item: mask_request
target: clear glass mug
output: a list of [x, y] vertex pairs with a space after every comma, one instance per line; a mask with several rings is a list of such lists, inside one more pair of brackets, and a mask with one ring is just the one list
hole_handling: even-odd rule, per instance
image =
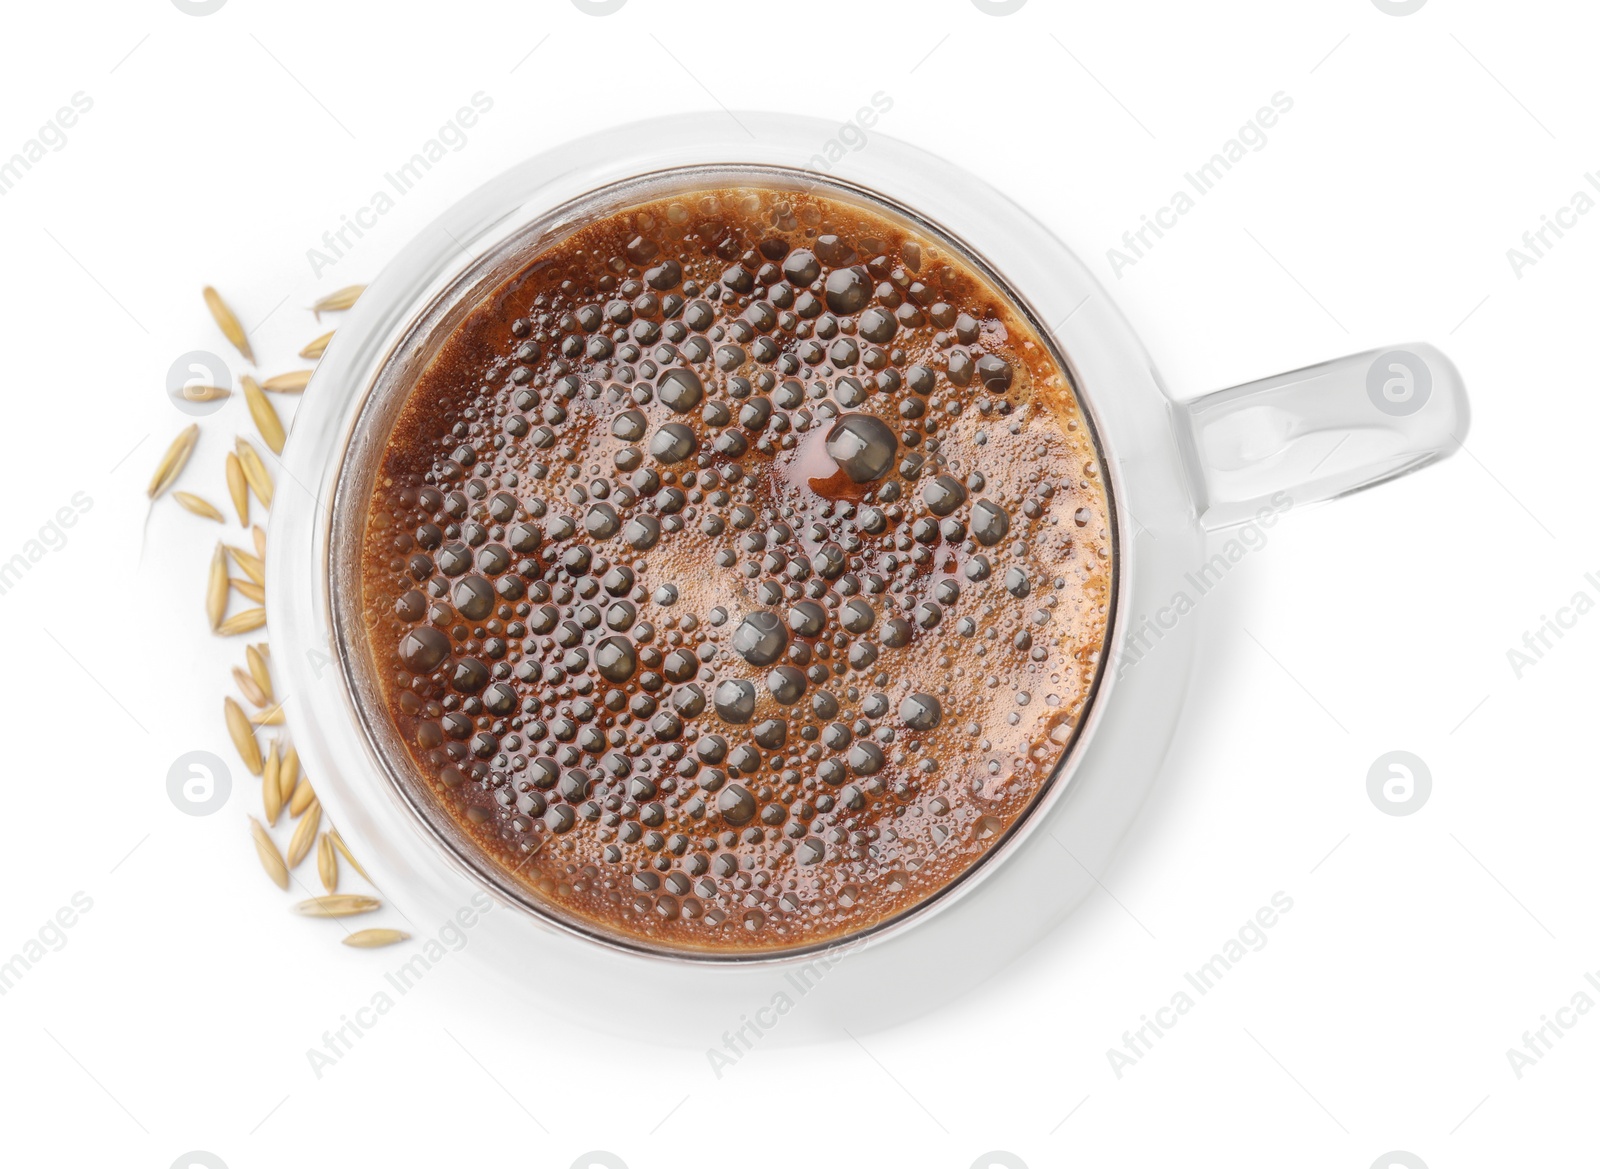
[[[790, 1041], [816, 1029], [873, 1028], [913, 1016], [983, 980], [1026, 952], [1092, 890], [1149, 791], [1176, 725], [1194, 666], [1196, 623], [1176, 601], [1187, 575], [1204, 570], [1206, 533], [1348, 493], [1414, 470], [1454, 451], [1469, 427], [1465, 393], [1455, 367], [1431, 345], [1410, 344], [1358, 354], [1180, 403], [1171, 401], [1132, 330], [1081, 262], [1045, 228], [981, 180], [931, 154], [879, 134], [823, 172], [812, 167], [836, 129], [824, 122], [778, 115], [713, 113], [632, 123], [533, 157], [466, 197], [403, 249], [372, 283], [338, 330], [304, 395], [286, 451], [269, 544], [267, 604], [274, 656], [287, 677], [286, 719], [323, 803], [378, 885], [440, 954], [461, 947], [485, 979], [570, 978], [589, 989], [567, 1009], [594, 1024], [684, 1040], [715, 1035], [744, 1010], [770, 1009], [775, 995], [806, 998], [805, 1022], [784, 1027]], [[1118, 556], [1115, 610], [1099, 691], [1044, 791], [1007, 837], [940, 895], [856, 937], [798, 953], [701, 955], [649, 951], [556, 917], [453, 833], [442, 815], [417, 798], [366, 672], [354, 577], [366, 488], [414, 362], [510, 269], [529, 241], [565, 231], [608, 202], [608, 189], [646, 179], [652, 190], [686, 168], [757, 169], [801, 185], [833, 184], [929, 225], [980, 261], [1055, 344], [1097, 429], [1111, 481]], [[586, 1007], [644, 990], [673, 1009], [624, 1019]]]

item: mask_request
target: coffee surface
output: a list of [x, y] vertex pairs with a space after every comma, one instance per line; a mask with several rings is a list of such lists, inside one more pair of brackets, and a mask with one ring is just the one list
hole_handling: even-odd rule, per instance
[[616, 939], [674, 951], [778, 951], [838, 940], [916, 907], [981, 861], [1037, 799], [1093, 696], [1114, 593], [1112, 532], [1102, 460], [1068, 377], [1021, 310], [935, 233], [836, 192], [771, 187], [697, 189], [631, 203], [529, 252], [521, 269], [475, 307], [443, 342], [411, 390], [384, 452], [364, 527], [363, 597], [368, 647], [390, 716], [428, 797], [552, 914]]

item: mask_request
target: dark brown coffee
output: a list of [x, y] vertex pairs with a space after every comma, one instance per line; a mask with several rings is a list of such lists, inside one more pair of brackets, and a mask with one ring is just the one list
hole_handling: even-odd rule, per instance
[[836, 940], [890, 920], [945, 890], [993, 849], [1035, 802], [1086, 710], [1098, 680], [1113, 594], [1113, 540], [1103, 462], [1067, 374], [1024, 313], [973, 264], [933, 233], [848, 195], [769, 186], [696, 190], [638, 202], [530, 251], [521, 269], [471, 311], [417, 380], [387, 444], [365, 528], [364, 599], [370, 650], [391, 717], [425, 789], [481, 850], [555, 916], [616, 940], [679, 952], [781, 951]]

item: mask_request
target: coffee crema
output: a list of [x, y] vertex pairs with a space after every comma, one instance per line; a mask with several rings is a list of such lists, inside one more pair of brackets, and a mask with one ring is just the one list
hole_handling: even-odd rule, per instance
[[1103, 460], [1067, 374], [1021, 308], [937, 231], [844, 190], [753, 181], [639, 196], [529, 249], [518, 270], [464, 316], [416, 379], [387, 441], [364, 523], [362, 600], [369, 652], [390, 718], [426, 797], [550, 916], [620, 943], [682, 953], [778, 952], [833, 942], [891, 920], [948, 888], [995, 848], [1038, 798], [1089, 706], [1101, 669], [1114, 589], [1113, 535]]

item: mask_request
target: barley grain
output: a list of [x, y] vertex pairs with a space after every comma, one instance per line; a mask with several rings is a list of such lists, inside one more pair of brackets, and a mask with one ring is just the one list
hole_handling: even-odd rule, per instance
[[195, 515], [220, 522], [225, 522], [224, 516], [212, 504], [200, 497], [187, 492], [173, 491], [173, 498], [186, 510]]
[[353, 285], [341, 289], [316, 301], [311, 310], [320, 317], [321, 312], [346, 310], [353, 306], [364, 290], [365, 285]]
[[289, 883], [289, 874], [283, 858], [265, 828], [253, 817], [249, 817], [253, 839], [262, 866], [272, 880], [280, 889], [287, 890]]
[[225, 479], [229, 495], [239, 519], [241, 527], [247, 526], [249, 522], [249, 503], [248, 488], [242, 463], [236, 454], [229, 452], [225, 458]]
[[291, 744], [281, 762], [279, 776], [280, 795], [285, 806], [290, 803], [298, 781], [299, 767], [297, 749]]
[[281, 812], [282, 803], [278, 777], [281, 764], [278, 744], [275, 739], [267, 751], [263, 764], [262, 787], [263, 807], [267, 823], [270, 827], [275, 824]]
[[313, 370], [297, 370], [271, 377], [261, 383], [261, 389], [270, 392], [290, 394], [304, 392], [312, 375]]
[[255, 361], [250, 343], [244, 329], [236, 316], [213, 287], [207, 285], [203, 290], [203, 297], [212, 316], [228, 341], [253, 365]]
[[222, 623], [228, 602], [229, 584], [225, 546], [219, 542], [216, 547], [209, 570], [206, 597], [206, 611], [212, 630], [217, 630]]
[[273, 691], [271, 676], [264, 658], [259, 650], [254, 645], [247, 645], [245, 651], [246, 663], [251, 676], [259, 689], [266, 697], [267, 702], [272, 701]]
[[302, 775], [293, 790], [289, 804], [291, 816], [297, 818], [316, 801], [315, 793], [308, 778]]
[[243, 710], [233, 698], [227, 697], [225, 701], [225, 719], [229, 733], [239, 754], [252, 775], [263, 776], [264, 762], [261, 750], [253, 728]]
[[270, 509], [274, 495], [274, 486], [272, 478], [259, 454], [249, 442], [240, 436], [235, 439], [235, 451], [242, 465], [246, 480], [264, 507]]
[[245, 671], [236, 665], [232, 670], [232, 675], [241, 692], [250, 703], [258, 708], [267, 706], [269, 701], [266, 695], [262, 693], [254, 678]]
[[296, 904], [293, 909], [302, 915], [316, 917], [342, 917], [375, 911], [381, 907], [381, 902], [373, 897], [354, 894], [333, 894], [309, 899]]
[[321, 881], [326, 891], [330, 894], [337, 892], [338, 876], [337, 856], [328, 834], [324, 832], [318, 840], [318, 870]]
[[265, 596], [264, 588], [252, 581], [240, 578], [230, 578], [230, 585], [242, 595], [258, 604], [264, 604]]
[[264, 566], [261, 559], [233, 545], [224, 545], [236, 565], [253, 581], [264, 586], [265, 582], [264, 571]]
[[253, 420], [264, 441], [274, 453], [281, 454], [287, 437], [283, 425], [272, 403], [252, 377], [244, 376], [241, 381], [246, 401]]
[[353, 932], [341, 939], [342, 944], [356, 948], [378, 948], [409, 940], [411, 935], [399, 930], [380, 928], [373, 928]]
[[321, 817], [320, 803], [313, 801], [293, 833], [287, 852], [286, 863], [290, 869], [296, 868], [309, 852], [315, 840]]
[[257, 607], [243, 610], [224, 620], [216, 628], [216, 632], [223, 636], [232, 636], [250, 632], [265, 626], [265, 608]]
[[181, 473], [196, 445], [199, 434], [199, 424], [192, 424], [177, 435], [161, 459], [147, 488], [147, 497], [152, 500], [156, 499], [172, 485]]
[[335, 847], [349, 865], [364, 879], [370, 882], [372, 880], [363, 867], [353, 856], [337, 828], [330, 827], [329, 834]]

